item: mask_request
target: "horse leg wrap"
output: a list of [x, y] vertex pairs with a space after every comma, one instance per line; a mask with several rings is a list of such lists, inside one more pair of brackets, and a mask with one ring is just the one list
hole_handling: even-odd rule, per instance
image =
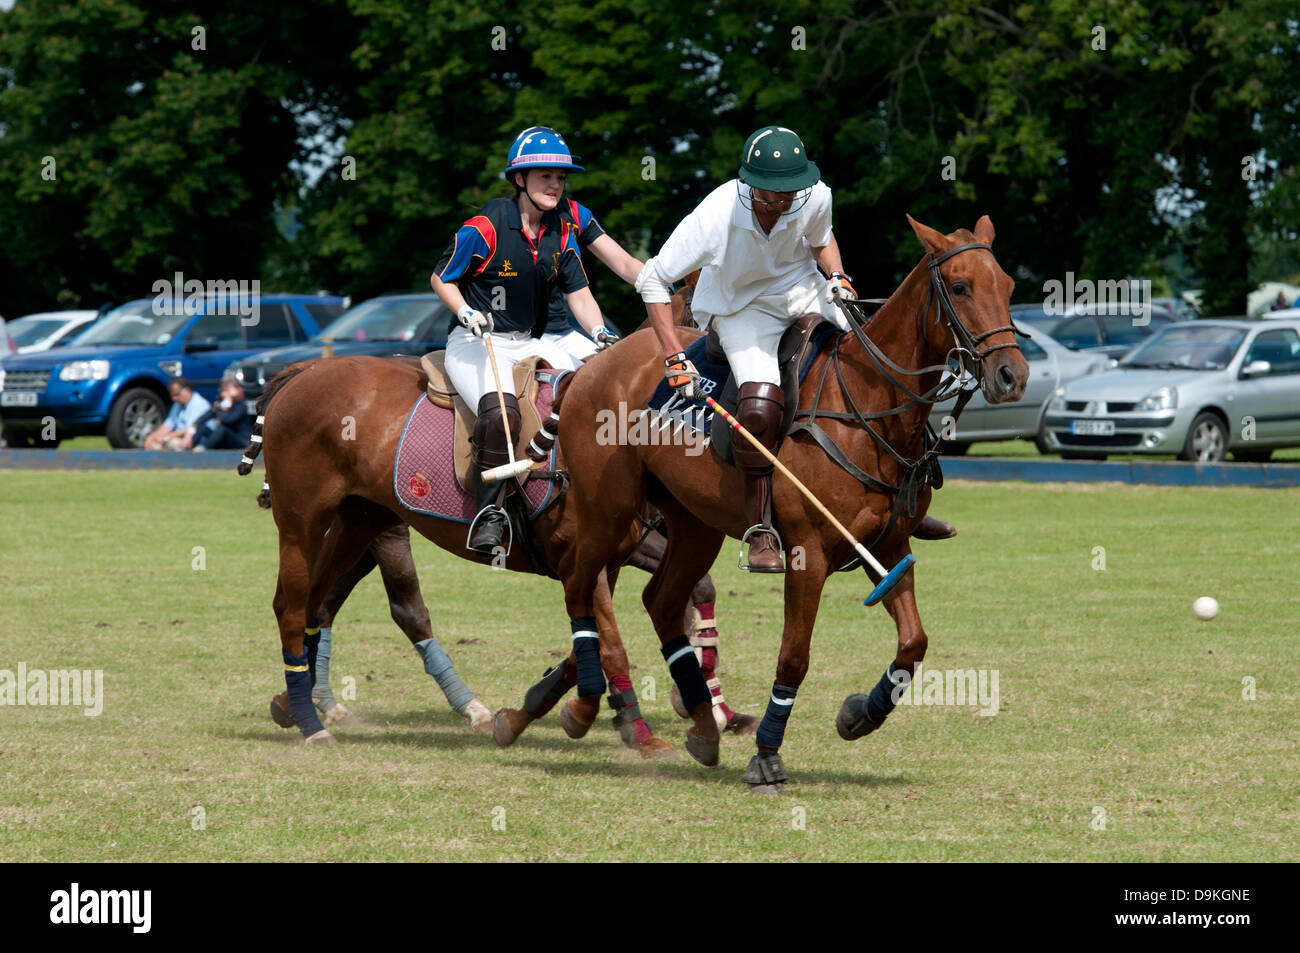
[[621, 734], [630, 729], [635, 734], [636, 743], [644, 743], [654, 737], [640, 710], [638, 700], [628, 675], [615, 675], [610, 678], [612, 692], [608, 700], [618, 714], [618, 722]]
[[601, 665], [599, 641], [595, 616], [572, 618], [571, 625], [574, 651], [576, 656], [578, 673], [577, 686], [579, 698], [603, 695], [606, 687], [606, 683]]
[[577, 682], [577, 668], [567, 660], [547, 670], [541, 680], [527, 690], [524, 701], [524, 710], [534, 718], [539, 718], [551, 710], [554, 706]]
[[456, 671], [452, 662], [435, 638], [430, 638], [415, 644], [415, 649], [424, 662], [425, 671], [434, 678], [443, 692], [450, 706], [458, 713], [462, 713], [467, 705], [474, 699], [475, 695], [465, 684]]
[[756, 743], [761, 748], [777, 749], [781, 746], [787, 721], [792, 709], [797, 689], [793, 687], [778, 684], [774, 682], [771, 696], [766, 710], [756, 735]]
[[315, 675], [312, 692], [316, 706], [321, 713], [326, 713], [337, 704], [329, 680], [329, 669], [332, 645], [332, 627], [321, 627], [319, 631], [319, 642], [316, 652], [314, 670]]
[[894, 689], [900, 685], [905, 687], [910, 680], [910, 674], [905, 678], [897, 668], [895, 661], [891, 663], [869, 695], [866, 704], [866, 715], [878, 727], [895, 708]]
[[312, 702], [311, 691], [311, 673], [306, 651], [298, 655], [294, 655], [282, 649], [282, 653], [285, 669], [285, 677], [289, 700], [289, 715], [307, 738], [324, 729]]
[[315, 669], [318, 656], [318, 650], [320, 638], [320, 627], [310, 627], [305, 629], [304, 640], [304, 647], [309, 668], [310, 683], [314, 693], [316, 681], [316, 673]]
[[735, 716], [735, 712], [726, 704], [719, 678], [715, 675], [718, 661], [718, 637], [715, 625], [713, 603], [702, 603], [693, 606], [694, 622], [694, 634], [690, 634], [690, 643], [695, 648], [702, 672], [712, 697], [712, 703], [721, 715], [720, 723], [724, 726]]
[[662, 646], [661, 651], [681, 695], [683, 704], [688, 713], [693, 712], [696, 706], [702, 702], [711, 701], [711, 695], [700, 667], [699, 661], [687, 635], [682, 635]]
[[536, 463], [545, 463], [548, 459], [558, 433], [559, 416], [553, 411], [527, 447], [527, 456]]

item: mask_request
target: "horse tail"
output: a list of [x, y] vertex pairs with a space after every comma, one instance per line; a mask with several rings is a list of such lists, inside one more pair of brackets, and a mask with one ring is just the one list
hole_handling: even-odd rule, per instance
[[[254, 461], [261, 452], [263, 445], [262, 433], [267, 411], [272, 400], [287, 383], [299, 374], [312, 366], [315, 361], [307, 361], [291, 365], [280, 372], [266, 385], [256, 404], [256, 416], [249, 443], [237, 468], [238, 474], [242, 476], [251, 472]], [[257, 498], [258, 506], [268, 509], [271, 507], [269, 485], [265, 483]]]

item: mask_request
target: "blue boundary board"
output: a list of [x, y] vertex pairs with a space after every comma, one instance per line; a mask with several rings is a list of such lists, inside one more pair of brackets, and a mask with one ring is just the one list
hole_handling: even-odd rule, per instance
[[[1265, 488], [1300, 487], [1300, 464], [1200, 464], [1165, 461], [1104, 462], [995, 458], [942, 457], [944, 477], [982, 481], [1075, 482], [1099, 482], [1175, 486], [1253, 486]], [[158, 451], [73, 450], [67, 451], [50, 450], [0, 449], [0, 469], [86, 470], [103, 469], [186, 469], [227, 470], [233, 475], [242, 453], [238, 451], [214, 451], [205, 453]]]

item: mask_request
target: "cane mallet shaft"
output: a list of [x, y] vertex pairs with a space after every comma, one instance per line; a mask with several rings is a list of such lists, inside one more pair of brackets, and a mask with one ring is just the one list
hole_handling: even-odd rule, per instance
[[531, 460], [515, 461], [512, 436], [510, 429], [500, 377], [495, 360], [491, 332], [485, 331], [483, 335], [502, 412], [509, 462], [501, 466], [483, 471], [480, 478], [487, 482], [495, 482], [513, 478], [529, 471], [534, 465]]
[[916, 561], [914, 554], [909, 554], [891, 570], [887, 570], [860, 541], [856, 539], [797, 477], [792, 473], [738, 421], [712, 398], [705, 396], [706, 403], [715, 414], [719, 415], [738, 433], [757, 449], [777, 469], [798, 488], [801, 492], [817, 509], [853, 546], [858, 555], [883, 578], [863, 604], [873, 605], [887, 594]]

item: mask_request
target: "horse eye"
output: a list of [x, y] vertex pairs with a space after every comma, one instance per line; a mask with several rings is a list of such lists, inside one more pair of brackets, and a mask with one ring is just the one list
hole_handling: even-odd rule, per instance
[[966, 296], [969, 290], [968, 285], [964, 282], [960, 281], [953, 284], [953, 292], [957, 295], [962, 296]]

